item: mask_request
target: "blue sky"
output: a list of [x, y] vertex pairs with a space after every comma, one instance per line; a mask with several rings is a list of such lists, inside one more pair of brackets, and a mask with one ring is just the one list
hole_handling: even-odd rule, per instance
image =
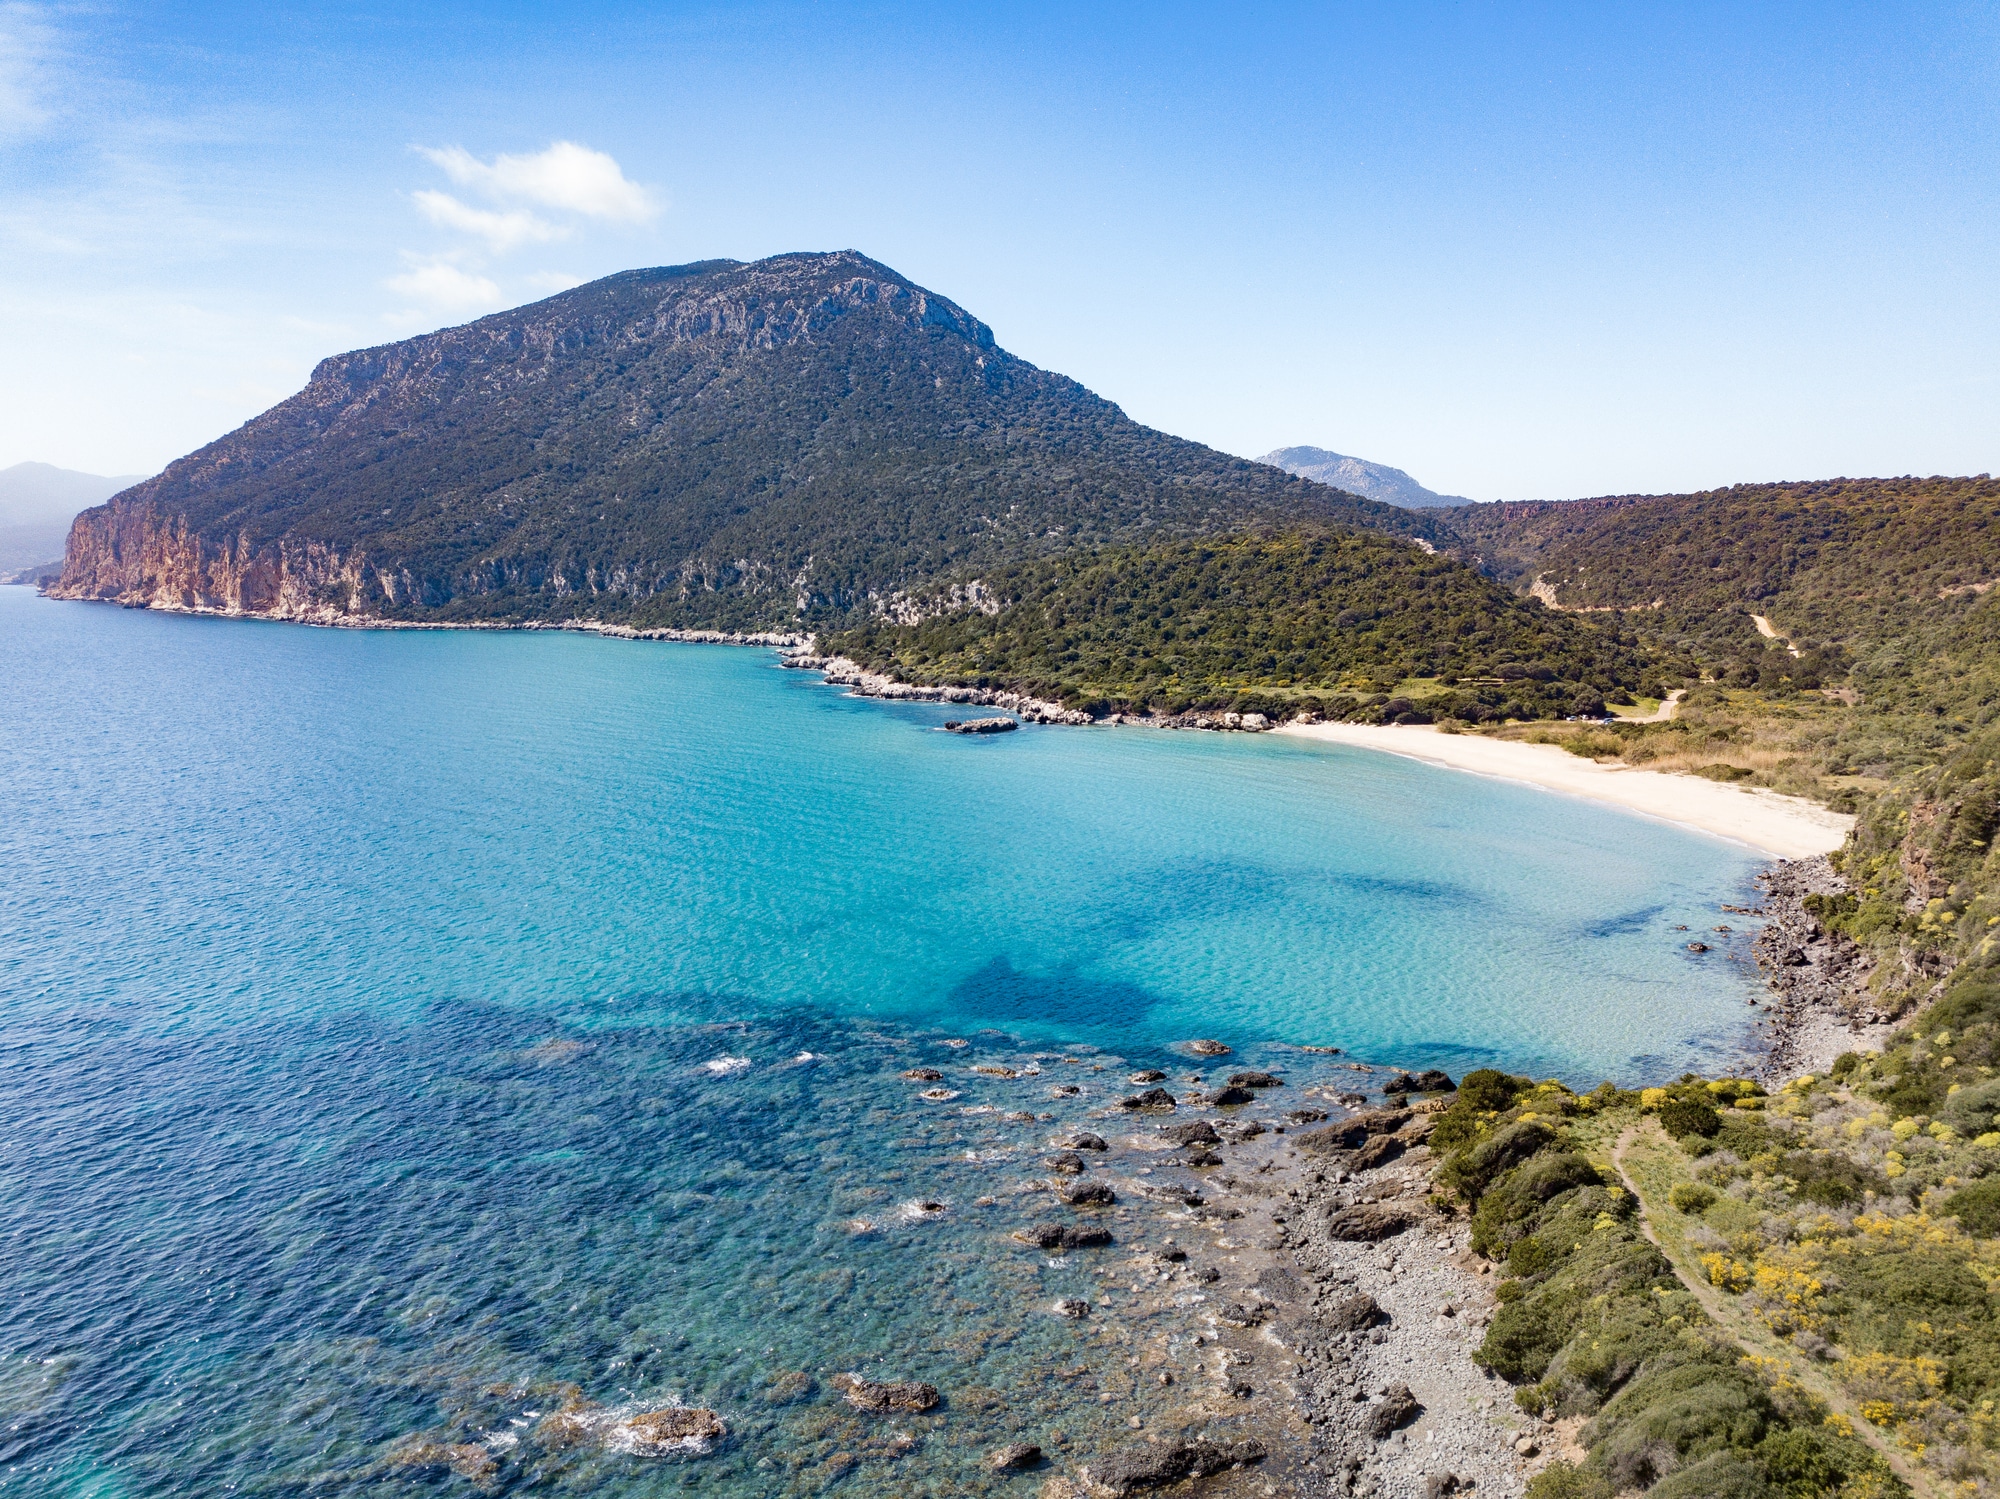
[[296, 390], [322, 355], [408, 335], [629, 266], [853, 246], [969, 307], [1014, 353], [1076, 377], [1145, 422], [1245, 455], [1306, 442], [1404, 467], [1433, 488], [1484, 498], [1564, 497], [1842, 474], [1967, 473], [2000, 465], [2000, 6], [1984, 5], [911, 6], [887, 4], [184, 6], [0, 3], [0, 466], [31, 458], [99, 472], [148, 472]]

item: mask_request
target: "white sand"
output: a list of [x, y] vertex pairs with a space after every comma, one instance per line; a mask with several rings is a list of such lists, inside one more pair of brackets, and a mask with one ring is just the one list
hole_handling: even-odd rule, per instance
[[1468, 734], [1447, 735], [1425, 726], [1376, 726], [1336, 723], [1285, 726], [1276, 733], [1393, 753], [1436, 765], [1522, 782], [1553, 791], [1600, 801], [1741, 843], [1777, 857], [1795, 859], [1831, 852], [1841, 845], [1855, 820], [1808, 801], [1765, 790], [1718, 783], [1692, 776], [1595, 763], [1555, 746], [1496, 740]]

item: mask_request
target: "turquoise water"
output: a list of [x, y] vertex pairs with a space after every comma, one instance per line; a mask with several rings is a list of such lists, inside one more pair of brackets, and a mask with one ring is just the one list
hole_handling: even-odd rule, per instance
[[[1337, 1076], [1314, 1044], [1380, 1062], [1642, 1080], [1727, 1065], [1747, 1042], [1741, 954], [1688, 955], [1674, 924], [1705, 928], [1756, 867], [1747, 849], [1545, 794], [1379, 756], [1264, 737], [1034, 729], [978, 742], [934, 732], [946, 709], [854, 701], [756, 651], [505, 633], [335, 632], [57, 604], [0, 588], [0, 785], [0, 1298], [0, 1492], [88, 1495], [476, 1488], [473, 1480], [403, 1461], [413, 1439], [484, 1444], [484, 1490], [971, 1493], [1030, 1484], [978, 1471], [976, 1444], [997, 1434], [1109, 1439], [1132, 1409], [1170, 1415], [1126, 1365], [1151, 1336], [1136, 1322], [1061, 1323], [1036, 1309], [1098, 1277], [1083, 1253], [1053, 1264], [1005, 1239], [1047, 1202], [1029, 1190], [1052, 1133], [1096, 1120], [1133, 1065], [1192, 1070], [1171, 1043], [1212, 1034], [1302, 1086]], [[607, 1407], [677, 1398], [723, 1410], [732, 1435], [706, 1456], [658, 1459], [536, 1442], [534, 1424], [570, 1384]], [[853, 1367], [934, 1380], [948, 1393], [942, 1412], [885, 1423], [846, 1411], [826, 1381]], [[925, 1104], [898, 1072], [938, 1065], [957, 1099]], [[1121, 1242], [1165, 1231], [1121, 1193]], [[1075, 1358], [1090, 1371], [1055, 1389], [1048, 1370]], [[1006, 1081], [965, 1070], [982, 1059], [1024, 1074]]]

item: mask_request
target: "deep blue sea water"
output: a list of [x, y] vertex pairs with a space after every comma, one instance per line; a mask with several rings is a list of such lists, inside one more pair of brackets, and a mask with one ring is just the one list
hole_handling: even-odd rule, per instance
[[[1203, 1034], [1238, 1048], [1224, 1064], [1283, 1069], [1294, 1092], [1361, 1077], [1297, 1046], [1337, 1046], [1368, 1062], [1641, 1080], [1728, 1065], [1748, 1043], [1742, 954], [1683, 950], [1756, 868], [1749, 850], [1576, 801], [1378, 755], [1268, 737], [1038, 729], [977, 741], [936, 732], [946, 709], [853, 700], [759, 651], [520, 633], [327, 631], [60, 604], [0, 588], [0, 1363], [0, 1494], [431, 1492], [978, 1493], [1028, 1485], [979, 1470], [980, 1445], [1005, 1433], [1105, 1440], [1162, 1398], [1128, 1371], [1144, 1330], [1103, 1317], [1079, 1329], [1040, 1308], [1099, 1279], [1083, 1254], [1054, 1262], [1010, 1244], [1052, 1133], [1097, 1120], [1134, 1066], [1203, 1071], [1170, 1047]], [[682, 1399], [723, 1411], [732, 1435], [707, 1455], [659, 1459], [537, 1440], [535, 1424], [571, 1387], [609, 1408]], [[854, 1368], [938, 1382], [944, 1410], [887, 1424], [849, 1413], [826, 1382]], [[482, 1444], [495, 1468], [478, 1482], [409, 1460], [415, 1442]], [[954, 1099], [926, 1104], [900, 1071], [936, 1065]], [[1075, 1359], [1101, 1405], [1048, 1374]], [[1121, 1239], [1157, 1231], [1121, 1206]]]

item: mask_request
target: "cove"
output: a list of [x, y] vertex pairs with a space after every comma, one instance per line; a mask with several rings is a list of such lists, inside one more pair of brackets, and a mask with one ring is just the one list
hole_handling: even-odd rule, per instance
[[1587, 1085], [1717, 1066], [1746, 1042], [1744, 998], [1754, 982], [1741, 949], [1691, 956], [1672, 927], [1706, 930], [1756, 866], [1748, 850], [1608, 810], [1379, 755], [1242, 735], [1032, 728], [981, 742], [935, 732], [947, 708], [851, 700], [760, 650], [610, 641], [551, 633], [334, 631], [53, 603], [0, 590], [0, 673], [12, 721], [0, 754], [15, 813], [0, 832], [6, 921], [0, 969], [15, 1006], [106, 1004], [176, 1025], [360, 1009], [388, 1018], [448, 999], [575, 1016], [643, 1000], [664, 1021], [779, 1007], [1143, 1047], [1196, 1034], [1336, 1046], [1374, 1061], [1462, 1068], [1494, 1062]]
[[[1137, 1067], [1219, 1078], [1241, 1064], [1285, 1077], [1236, 1115], [1277, 1131], [1373, 1076], [1300, 1046], [1338, 1046], [1366, 1062], [1509, 1068], [1631, 1083], [1741, 1059], [1750, 971], [1726, 938], [1697, 960], [1673, 926], [1707, 927], [1756, 866], [1732, 845], [1537, 792], [1383, 756], [1246, 736], [1037, 729], [972, 741], [936, 731], [946, 709], [851, 700], [762, 651], [627, 643], [547, 633], [343, 632], [57, 604], [0, 588], [0, 676], [10, 711], [0, 750], [9, 811], [0, 830], [0, 1494], [87, 1496], [409, 1492], [944, 1496], [1022, 1491], [979, 1459], [1001, 1440], [1088, 1454], [1181, 1420], [1181, 1392], [1137, 1371], [1140, 1357], [1193, 1369], [1200, 1296], [1158, 1310], [1105, 1272], [1178, 1236], [1202, 1257], [1229, 1241], [1146, 1193], [1199, 1175], [1152, 1166], [1155, 1130], [1115, 1109]], [[1045, 1157], [1073, 1129], [1111, 1134], [1112, 1249], [1045, 1256], [1011, 1237], [1052, 1212]], [[730, 1434], [709, 1453], [656, 1457], [550, 1439], [547, 1418], [575, 1400], [612, 1414], [680, 1401], [718, 1410]], [[936, 1383], [943, 1406], [887, 1423], [849, 1410], [833, 1383], [844, 1371]], [[1196, 1034], [1237, 1049], [1208, 1067], [1170, 1048]], [[1094, 1304], [1082, 1323], [1049, 1314], [1059, 1297]]]

